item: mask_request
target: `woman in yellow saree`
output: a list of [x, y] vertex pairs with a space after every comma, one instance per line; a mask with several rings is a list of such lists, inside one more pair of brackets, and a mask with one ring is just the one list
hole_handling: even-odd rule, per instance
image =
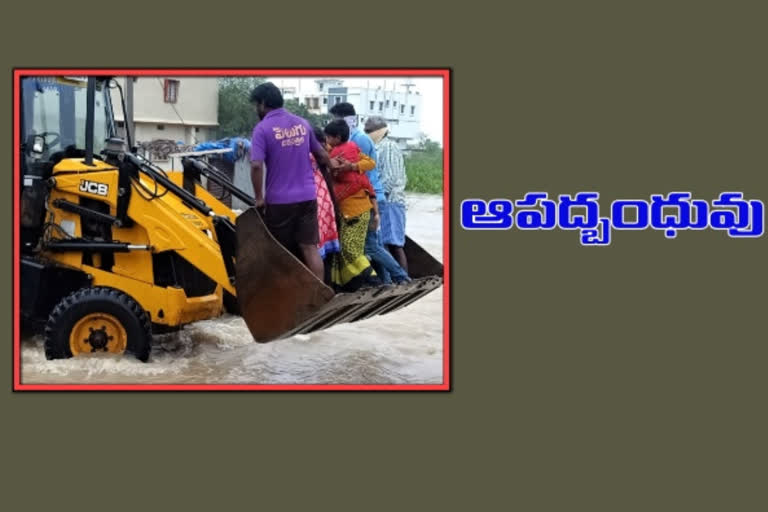
[[[340, 217], [339, 222], [339, 236], [341, 248], [340, 252], [333, 255], [333, 260], [331, 270], [331, 282], [338, 291], [349, 292], [357, 290], [363, 287], [379, 285], [380, 281], [364, 253], [365, 242], [370, 222], [378, 223], [378, 210], [375, 197], [370, 197], [365, 190], [361, 190], [339, 202]], [[375, 168], [375, 162], [366, 155], [361, 153], [359, 162], [351, 163], [341, 159], [332, 159], [332, 167], [338, 169], [344, 168], [355, 170], [362, 173]]]

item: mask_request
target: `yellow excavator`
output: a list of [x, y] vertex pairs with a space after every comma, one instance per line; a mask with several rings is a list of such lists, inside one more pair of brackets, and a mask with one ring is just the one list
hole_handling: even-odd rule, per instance
[[184, 157], [183, 170], [166, 172], [135, 153], [128, 129], [125, 140], [117, 137], [110, 91], [117, 87], [125, 113], [125, 99], [119, 83], [110, 77], [75, 77], [29, 76], [21, 79], [19, 165], [21, 304], [22, 322], [27, 328], [44, 333], [46, 358], [56, 359], [95, 353], [130, 353], [142, 361], [149, 360], [152, 335], [229, 312], [242, 315], [255, 341], [266, 342], [323, 329], [342, 322], [352, 322], [400, 309], [439, 287], [443, 280], [443, 266], [410, 238], [405, 247], [412, 283], [365, 289], [355, 293], [335, 293], [270, 235], [255, 207], [238, 215], [202, 186], [202, 177], [251, 206], [254, 199], [234, 185], [228, 177], [204, 159]]

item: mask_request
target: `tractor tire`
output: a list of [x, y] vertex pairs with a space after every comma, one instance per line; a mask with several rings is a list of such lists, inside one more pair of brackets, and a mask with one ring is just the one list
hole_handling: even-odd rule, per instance
[[115, 289], [104, 287], [91, 287], [77, 290], [60, 301], [50, 315], [45, 327], [45, 351], [47, 360], [69, 358], [80, 353], [103, 351], [117, 353], [130, 353], [143, 362], [148, 361], [151, 348], [152, 332], [150, 320], [147, 314], [136, 301], [126, 294]]

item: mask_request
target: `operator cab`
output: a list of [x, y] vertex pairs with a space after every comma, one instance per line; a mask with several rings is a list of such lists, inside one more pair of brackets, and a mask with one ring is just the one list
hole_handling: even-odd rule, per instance
[[89, 148], [87, 118], [88, 108], [88, 80], [83, 77], [26, 77], [21, 80], [22, 93], [20, 137], [21, 197], [21, 248], [23, 252], [31, 251], [37, 245], [44, 222], [47, 189], [46, 180], [51, 176], [54, 166], [64, 158], [86, 158], [89, 149], [96, 158], [106, 148], [107, 140], [115, 135], [110, 90], [110, 79], [106, 77], [94, 79], [94, 107], [91, 143]]

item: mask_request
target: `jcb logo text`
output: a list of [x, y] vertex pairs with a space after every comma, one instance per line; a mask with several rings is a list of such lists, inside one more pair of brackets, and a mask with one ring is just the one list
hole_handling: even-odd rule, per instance
[[107, 196], [109, 188], [107, 184], [89, 181], [90, 180], [81, 180], [79, 188], [80, 191], [102, 196]]

